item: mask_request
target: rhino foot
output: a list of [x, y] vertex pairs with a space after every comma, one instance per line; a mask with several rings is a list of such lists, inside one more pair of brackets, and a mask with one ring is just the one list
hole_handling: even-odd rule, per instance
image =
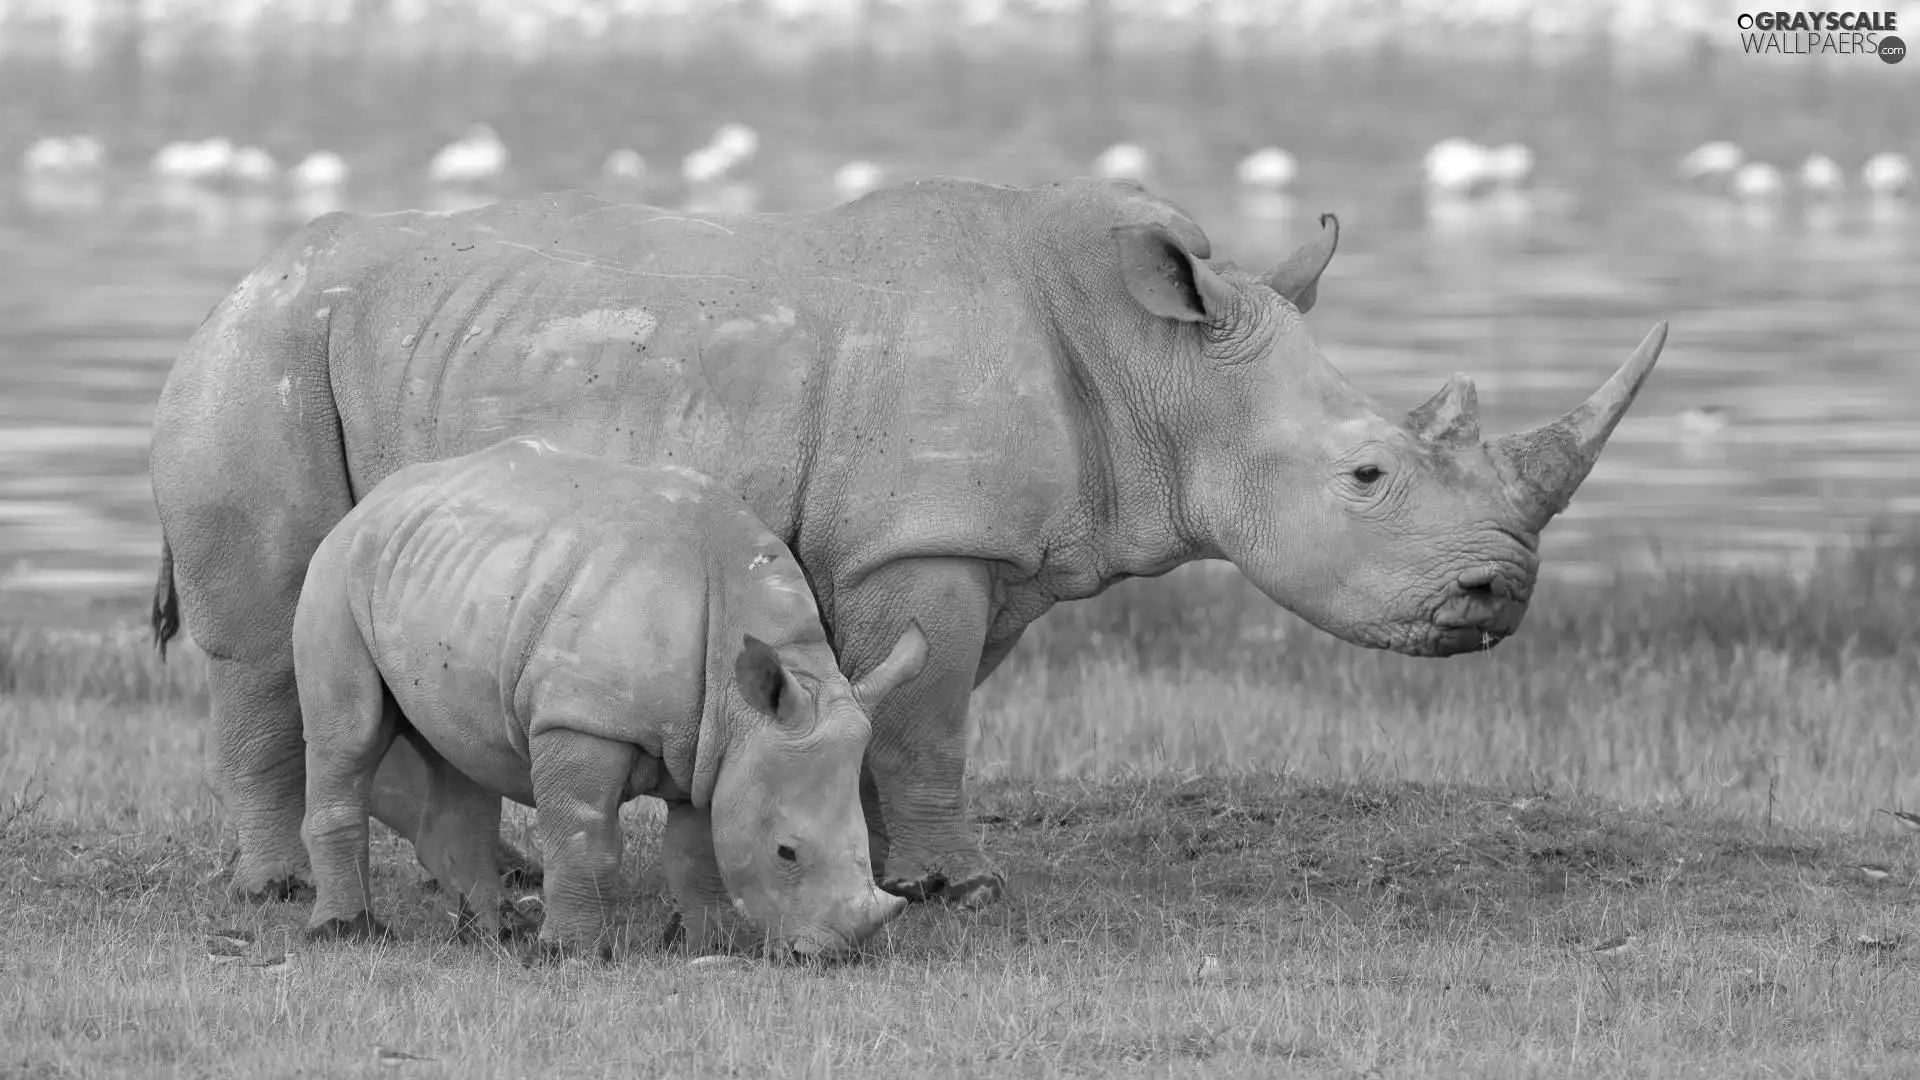
[[296, 875], [289, 875], [251, 886], [239, 881], [229, 883], [227, 890], [230, 900], [252, 904], [261, 904], [273, 902], [311, 902], [316, 896], [313, 885]]
[[394, 936], [389, 928], [367, 912], [362, 911], [351, 919], [332, 918], [307, 929], [305, 937], [309, 943], [337, 940], [354, 941], [379, 941], [392, 940]]
[[483, 920], [463, 899], [457, 917], [455, 935], [456, 940], [470, 942], [490, 939], [503, 943], [526, 939], [537, 935], [540, 924], [512, 901], [503, 899], [498, 904], [498, 917], [496, 921]]
[[917, 878], [885, 878], [878, 883], [884, 891], [904, 898], [913, 903], [925, 902], [942, 894], [947, 887], [947, 878], [939, 872], [930, 871]]
[[944, 902], [958, 905], [968, 911], [980, 911], [998, 902], [1005, 895], [1005, 879], [1000, 873], [989, 871], [976, 874], [958, 882], [949, 882], [939, 897]]
[[996, 903], [1004, 896], [1005, 884], [1003, 876], [997, 872], [986, 869], [954, 882], [938, 871], [931, 871], [917, 878], [887, 878], [878, 883], [883, 890], [916, 903], [936, 900], [972, 911], [979, 911]]

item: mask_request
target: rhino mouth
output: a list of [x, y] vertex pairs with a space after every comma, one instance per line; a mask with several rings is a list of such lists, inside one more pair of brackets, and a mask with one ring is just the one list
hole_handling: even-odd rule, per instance
[[1447, 656], [1493, 648], [1517, 632], [1529, 605], [1524, 597], [1487, 598], [1473, 593], [1458, 597], [1450, 597], [1436, 617], [1424, 629], [1422, 651], [1434, 656]]

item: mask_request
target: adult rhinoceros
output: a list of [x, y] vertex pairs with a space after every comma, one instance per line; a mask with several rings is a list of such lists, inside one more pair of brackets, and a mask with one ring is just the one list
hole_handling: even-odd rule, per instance
[[[804, 566], [845, 673], [856, 681], [881, 662], [912, 618], [931, 643], [925, 672], [877, 709], [862, 782], [876, 869], [895, 893], [991, 903], [1003, 883], [963, 819], [964, 730], [970, 691], [1008, 655], [1025, 627], [1054, 605], [1200, 558], [1227, 558], [1276, 602], [1351, 643], [1435, 657], [1481, 648], [1518, 628], [1535, 580], [1537, 534], [1565, 506], [1658, 358], [1664, 323], [1587, 402], [1547, 426], [1482, 443], [1472, 382], [1459, 376], [1402, 420], [1346, 382], [1314, 345], [1302, 320], [1337, 242], [1337, 221], [1264, 275], [1213, 258], [1209, 239], [1179, 208], [1132, 183], [1082, 180], [1030, 189], [943, 178], [901, 183], [829, 209], [786, 215], [692, 215], [565, 192], [454, 213], [326, 214], [284, 241], [207, 316], [173, 369], [158, 406], [150, 461], [164, 544], [153, 618], [162, 644], [183, 617], [210, 660], [216, 777], [240, 838], [230, 891], [251, 897], [283, 891], [302, 880], [303, 744], [288, 638], [309, 554], [355, 500], [399, 466], [469, 452], [517, 433], [628, 461], [679, 463], [714, 475], [741, 494]], [[374, 814], [416, 839], [425, 771], [403, 739], [381, 763]]]

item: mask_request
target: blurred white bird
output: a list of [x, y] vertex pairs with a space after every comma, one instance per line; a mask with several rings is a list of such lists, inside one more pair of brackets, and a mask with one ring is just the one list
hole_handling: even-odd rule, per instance
[[460, 186], [476, 184], [496, 177], [504, 171], [509, 159], [509, 152], [492, 127], [484, 122], [471, 125], [464, 136], [440, 149], [428, 163], [428, 176], [433, 183], [448, 186]]
[[23, 154], [22, 167], [29, 175], [46, 176], [69, 176], [94, 172], [105, 166], [105, 147], [97, 137], [85, 134], [72, 136], [49, 136], [35, 141]]
[[724, 150], [740, 161], [751, 157], [758, 151], [759, 139], [755, 129], [733, 121], [722, 126], [716, 133], [712, 140], [712, 145]]
[[1092, 164], [1092, 175], [1107, 179], [1128, 179], [1145, 184], [1151, 169], [1151, 158], [1147, 151], [1136, 143], [1122, 142], [1111, 146], [1098, 155]]
[[605, 179], [635, 183], [644, 179], [646, 171], [645, 159], [635, 150], [628, 148], [622, 148], [611, 151], [602, 166], [601, 173]]
[[1473, 141], [1458, 137], [1449, 137], [1432, 146], [1422, 160], [1425, 183], [1431, 193], [1444, 196], [1465, 195], [1490, 179], [1487, 150]]
[[1725, 406], [1711, 405], [1687, 408], [1676, 416], [1676, 426], [1681, 439], [1691, 442], [1703, 442], [1719, 435], [1725, 430], [1731, 420], [1730, 411]]
[[177, 141], [161, 147], [151, 159], [150, 169], [164, 181], [193, 183], [208, 182], [224, 177], [231, 166], [236, 148], [228, 138], [218, 136], [198, 141]]
[[1741, 200], [1756, 201], [1770, 200], [1780, 195], [1783, 188], [1782, 176], [1777, 168], [1765, 162], [1749, 161], [1735, 170], [1731, 179], [1731, 190], [1733, 195]]
[[1908, 158], [1896, 152], [1886, 151], [1874, 154], [1863, 166], [1861, 175], [1862, 183], [1868, 192], [1877, 197], [1889, 197], [1903, 195], [1909, 191], [1912, 183], [1912, 170]]
[[1281, 148], [1269, 146], [1255, 151], [1243, 157], [1237, 165], [1235, 171], [1237, 182], [1244, 187], [1275, 190], [1284, 188], [1291, 184], [1297, 175], [1297, 163], [1293, 155]]
[[297, 189], [314, 190], [339, 187], [345, 184], [350, 174], [349, 166], [339, 154], [323, 150], [311, 153], [295, 165], [288, 173], [289, 182]]
[[707, 144], [688, 154], [682, 163], [682, 177], [688, 184], [696, 187], [718, 183], [737, 167], [753, 157], [757, 151], [759, 140], [757, 134], [751, 128], [739, 123], [728, 123], [719, 128]]
[[279, 166], [270, 153], [256, 146], [244, 146], [236, 149], [229, 160], [224, 178], [249, 186], [264, 186], [276, 180], [279, 174]]
[[683, 159], [681, 172], [684, 180], [689, 184], [695, 186], [714, 183], [720, 179], [733, 164], [733, 160], [729, 154], [717, 147], [708, 145], [691, 152]]
[[1837, 194], [1845, 187], [1845, 177], [1840, 167], [1832, 158], [1817, 152], [1808, 156], [1802, 164], [1799, 173], [1799, 184], [1810, 196], [1821, 197]]
[[1745, 152], [1733, 142], [1716, 139], [1703, 144], [1683, 156], [1678, 164], [1677, 173], [1680, 179], [1692, 183], [1722, 184], [1746, 162]]
[[1534, 155], [1530, 148], [1521, 143], [1508, 143], [1493, 148], [1486, 153], [1483, 169], [1486, 177], [1494, 186], [1511, 190], [1523, 186], [1531, 175], [1534, 165]]
[[833, 174], [832, 185], [838, 199], [844, 202], [857, 198], [881, 186], [885, 179], [884, 171], [875, 163], [865, 160], [854, 160], [844, 164]]

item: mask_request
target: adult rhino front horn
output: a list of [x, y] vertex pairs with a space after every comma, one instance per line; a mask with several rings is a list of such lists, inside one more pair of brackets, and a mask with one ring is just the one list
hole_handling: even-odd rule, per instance
[[[711, 474], [743, 497], [804, 568], [843, 671], [856, 681], [881, 664], [911, 619], [927, 630], [925, 671], [875, 710], [862, 787], [875, 868], [894, 893], [988, 903], [1002, 884], [962, 811], [967, 699], [1050, 606], [1201, 557], [1228, 557], [1271, 598], [1348, 641], [1429, 656], [1458, 653], [1514, 632], [1537, 576], [1537, 533], [1566, 503], [1656, 358], [1664, 328], [1587, 404], [1539, 430], [1481, 443], [1470, 382], [1460, 378], [1406, 418], [1392, 417], [1343, 379], [1314, 345], [1302, 320], [1338, 241], [1336, 220], [1272, 271], [1255, 275], [1213, 258], [1209, 239], [1184, 211], [1133, 183], [1083, 180], [1027, 190], [937, 177], [891, 185], [836, 207], [782, 216], [689, 214], [570, 193], [504, 201], [463, 214], [323, 215], [289, 238], [207, 316], [173, 370], [156, 411], [151, 476], [166, 540], [154, 619], [163, 639], [181, 615], [210, 658], [216, 777], [240, 837], [231, 890], [256, 897], [298, 887], [307, 875], [300, 837], [304, 758], [288, 636], [308, 557], [335, 522], [388, 473], [525, 434], [634, 463], [677, 463]], [[426, 769], [405, 739], [381, 763], [374, 815], [417, 843]]]

